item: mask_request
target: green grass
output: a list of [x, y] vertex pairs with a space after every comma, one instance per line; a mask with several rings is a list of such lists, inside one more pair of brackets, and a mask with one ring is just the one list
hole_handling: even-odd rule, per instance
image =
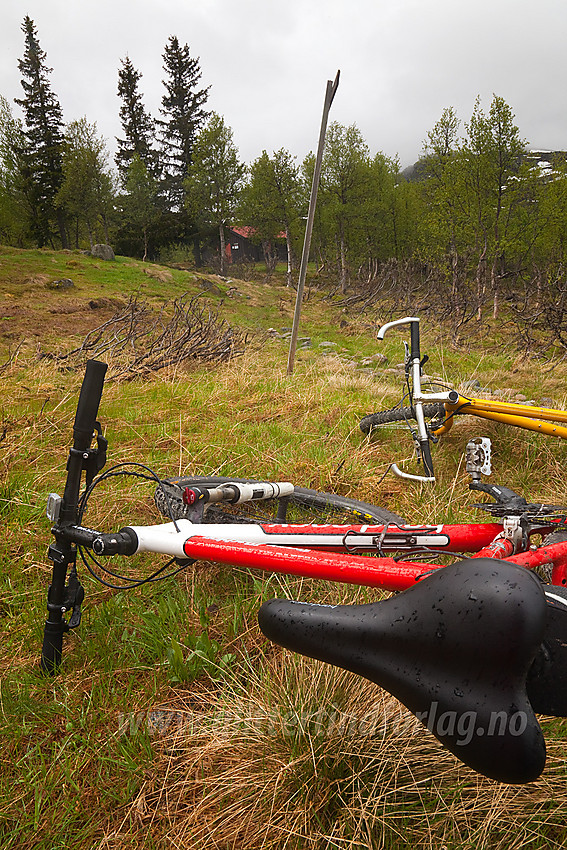
[[[507, 788], [476, 777], [412, 725], [397, 703], [363, 680], [271, 647], [258, 630], [255, 616], [262, 600], [283, 594], [330, 603], [376, 598], [372, 591], [303, 580], [259, 576], [202, 562], [161, 584], [124, 592], [107, 590], [82, 571], [86, 594], [82, 624], [65, 642], [63, 672], [53, 680], [42, 678], [37, 669], [50, 571], [45, 552], [52, 536], [44, 511], [48, 492], [61, 490], [81, 372], [56, 370], [51, 362], [35, 360], [35, 345], [69, 347], [80, 337], [77, 328], [49, 323], [67, 304], [100, 297], [122, 299], [139, 292], [157, 305], [187, 290], [200, 292], [198, 276], [173, 269], [161, 280], [144, 274], [142, 264], [122, 258], [109, 265], [73, 253], [0, 249], [0, 302], [31, 309], [35, 324], [18, 319], [18, 336], [0, 324], [0, 345], [5, 353], [21, 342], [21, 356], [0, 375], [0, 510], [4, 529], [0, 551], [0, 607], [3, 653], [0, 662], [0, 844], [2, 848], [185, 847], [364, 848], [387, 847], [560, 847], [566, 842], [564, 720], [546, 721], [549, 761], [542, 779], [525, 788]], [[463, 418], [434, 451], [439, 483], [430, 490], [383, 475], [392, 460], [411, 459], [411, 444], [405, 433], [389, 429], [373, 440], [364, 439], [357, 425], [362, 415], [399, 400], [400, 376], [379, 370], [370, 376], [357, 368], [365, 357], [382, 350], [394, 365], [402, 360], [401, 331], [377, 344], [373, 329], [388, 313], [358, 316], [313, 289], [304, 307], [301, 336], [311, 336], [314, 347], [298, 353], [294, 376], [286, 376], [287, 341], [263, 336], [266, 328], [291, 326], [294, 296], [277, 277], [273, 283], [233, 281], [241, 297], [204, 296], [227, 320], [253, 332], [249, 351], [228, 365], [158, 373], [145, 380], [106, 384], [100, 414], [110, 445], [109, 462], [141, 459], [164, 475], [205, 473], [266, 476], [358, 496], [418, 521], [484, 519], [471, 511], [462, 456], [467, 438], [487, 434], [493, 438], [495, 478], [537, 500], [567, 502], [565, 442]], [[566, 364], [519, 360], [511, 340], [503, 347], [501, 333], [484, 325], [466, 350], [452, 348], [432, 322], [423, 321], [424, 348], [431, 356], [430, 372], [454, 383], [477, 376], [483, 386], [509, 387], [532, 398], [551, 397], [558, 406], [565, 404]], [[96, 494], [85, 521], [105, 530], [156, 518], [151, 486], [114, 481]], [[385, 736], [354, 738], [317, 712], [329, 706], [342, 717], [374, 711], [388, 720]], [[44, 277], [74, 276], [77, 288], [64, 293], [46, 289]], [[350, 361], [323, 355], [317, 343], [331, 339]], [[231, 710], [239, 722], [226, 725]]]

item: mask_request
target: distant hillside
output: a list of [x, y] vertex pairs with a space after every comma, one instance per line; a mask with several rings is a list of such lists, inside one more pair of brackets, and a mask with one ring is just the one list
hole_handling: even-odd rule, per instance
[[537, 150], [531, 150], [526, 154], [525, 159], [539, 168], [540, 176], [545, 179], [551, 180], [557, 172], [555, 170], [555, 166], [559, 163], [563, 163], [567, 162], [567, 151]]
[[[538, 166], [540, 170], [540, 175], [545, 179], [552, 179], [554, 174], [554, 164], [558, 162], [567, 162], [567, 151], [561, 150], [543, 150], [538, 149], [528, 151], [525, 155], [525, 159], [534, 165]], [[422, 157], [413, 164], [405, 168], [402, 172], [402, 176], [409, 182], [417, 182], [425, 178], [426, 158]]]

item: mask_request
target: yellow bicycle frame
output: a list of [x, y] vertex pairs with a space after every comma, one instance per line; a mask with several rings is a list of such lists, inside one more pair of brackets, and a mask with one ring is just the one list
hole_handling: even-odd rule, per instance
[[459, 401], [453, 404], [445, 403], [446, 418], [441, 426], [433, 432], [437, 437], [448, 432], [452, 426], [455, 413], [476, 416], [483, 418], [565, 439], [567, 439], [567, 428], [553, 423], [567, 423], [567, 411], [558, 410], [534, 406], [459, 396]]

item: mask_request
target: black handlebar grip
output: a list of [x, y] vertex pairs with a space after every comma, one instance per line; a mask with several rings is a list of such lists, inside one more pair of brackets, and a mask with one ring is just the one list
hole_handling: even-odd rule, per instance
[[420, 348], [420, 340], [419, 321], [412, 321], [410, 324], [410, 355], [412, 360], [416, 359], [421, 359]]
[[74, 434], [74, 448], [80, 451], [87, 450], [90, 446], [94, 430], [103, 389], [105, 375], [107, 370], [107, 364], [93, 359], [87, 361], [85, 373], [82, 384], [73, 428]]
[[40, 666], [42, 671], [49, 675], [55, 675], [61, 663], [62, 655], [63, 634], [65, 627], [63, 621], [57, 623], [53, 623], [48, 620], [45, 624]]

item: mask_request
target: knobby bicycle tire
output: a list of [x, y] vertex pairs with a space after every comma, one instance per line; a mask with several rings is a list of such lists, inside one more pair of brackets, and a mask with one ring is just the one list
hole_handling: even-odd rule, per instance
[[[369, 434], [373, 428], [398, 422], [404, 422], [410, 419], [415, 420], [415, 412], [413, 408], [409, 407], [400, 407], [398, 406], [391, 409], [381, 411], [365, 416], [360, 423], [360, 427], [363, 433]], [[423, 405], [423, 412], [426, 419], [443, 420], [445, 415], [445, 409], [443, 403], [430, 403]]]
[[[567, 531], [563, 530], [551, 532], [544, 537], [541, 545], [544, 546], [550, 545], [561, 542], [565, 542], [567, 539]], [[536, 568], [535, 571], [542, 581], [543, 581], [547, 584], [552, 584], [553, 564], [545, 564]]]
[[[296, 486], [293, 493], [288, 499], [285, 522], [328, 524], [404, 524], [405, 520], [389, 510], [361, 501], [336, 494], [320, 492]], [[253, 483], [256, 479], [215, 476], [194, 476], [162, 480], [162, 486], [157, 488], [154, 495], [156, 506], [166, 518], [177, 519], [188, 517], [191, 511], [183, 502], [182, 494], [185, 488], [204, 486], [215, 487], [227, 483]], [[233, 505], [223, 503], [208, 506], [201, 521], [205, 523], [228, 523], [275, 522], [280, 498]]]

